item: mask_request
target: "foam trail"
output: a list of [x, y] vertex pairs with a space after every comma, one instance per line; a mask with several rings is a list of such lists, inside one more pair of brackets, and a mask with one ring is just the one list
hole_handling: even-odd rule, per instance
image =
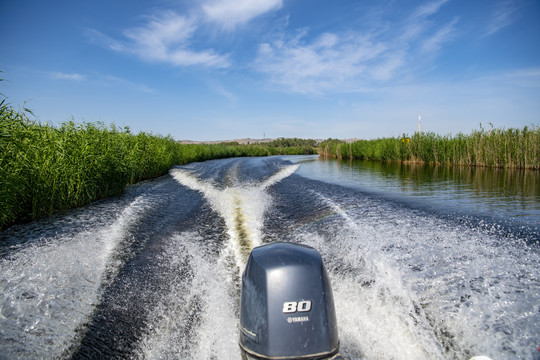
[[337, 203], [326, 197], [321, 194], [314, 191], [310, 191], [313, 193], [329, 206], [339, 215], [346, 221], [348, 226], [354, 229], [357, 229], [358, 227], [356, 223], [353, 220]]
[[228, 236], [231, 240], [227, 245], [226, 249], [234, 254], [235, 261], [241, 273], [252, 248], [262, 244], [261, 229], [263, 225], [265, 211], [271, 202], [271, 197], [266, 193], [266, 189], [294, 173], [300, 165], [291, 165], [283, 168], [260, 184], [253, 185], [241, 184], [220, 189], [209, 182], [196, 178], [191, 172], [180, 168], [174, 168], [170, 172], [174, 179], [183, 185], [202, 193], [212, 206], [223, 218], [226, 224]]
[[295, 172], [296, 172], [300, 165], [296, 164], [297, 165], [293, 165], [287, 166], [281, 169], [276, 173], [268, 178], [268, 179], [264, 181], [261, 187], [265, 189], [277, 183], [291, 175]]
[[197, 233], [182, 233], [172, 237], [167, 246], [162, 263], [164, 272], [171, 272], [172, 284], [169, 291], [153, 309], [150, 319], [154, 319], [146, 335], [139, 344], [136, 355], [141, 358], [191, 358], [204, 359], [239, 358], [237, 318], [237, 283], [251, 249], [255, 246], [262, 244], [262, 229], [265, 212], [272, 200], [265, 190], [293, 173], [299, 166], [287, 166], [257, 185], [249, 184], [240, 184], [236, 176], [238, 169], [233, 165], [227, 172], [226, 184], [233, 184], [221, 190], [209, 180], [200, 180], [186, 169], [174, 168], [170, 172], [174, 179], [190, 189], [201, 192], [216, 212], [222, 217], [225, 222], [228, 240], [219, 255], [209, 253], [202, 238]]
[[170, 290], [161, 297], [160, 303], [155, 305], [150, 317], [153, 321], [147, 334], [139, 344], [137, 354], [141, 359], [206, 359], [239, 358], [239, 348], [237, 342], [237, 320], [234, 309], [234, 300], [228, 292], [229, 286], [222, 286], [230, 280], [225, 272], [216, 271], [215, 261], [204, 246], [202, 239], [197, 233], [183, 233], [174, 236], [169, 243], [160, 262], [164, 272], [169, 273], [172, 280]]
[[148, 206], [148, 200], [143, 196], [139, 196], [125, 208], [113, 224], [95, 233], [84, 231], [71, 238], [62, 238], [46, 243], [36, 243], [0, 261], [0, 332], [1, 336], [0, 353], [11, 358], [58, 358], [73, 342], [76, 337], [76, 329], [84, 323], [98, 301], [106, 274], [114, 275], [120, 264], [113, 261], [112, 255], [126, 236], [126, 228], [138, 221], [138, 215]]
[[317, 248], [324, 257], [332, 281], [342, 348], [342, 352], [352, 359], [468, 359], [474, 355], [484, 354], [494, 359], [531, 359], [537, 352], [530, 339], [537, 331], [540, 318], [534, 304], [538, 304], [538, 282], [535, 271], [540, 260], [537, 250], [495, 234], [489, 234], [478, 228], [461, 225], [405, 208], [397, 208], [378, 200], [352, 196], [334, 196], [328, 202], [324, 195], [319, 197], [321, 205], [327, 205], [340, 214], [325, 221], [323, 232], [318, 225], [301, 227], [290, 236], [298, 241]]
[[[323, 256], [327, 258], [326, 264], [332, 284], [337, 318], [340, 331], [341, 353], [352, 359], [431, 359], [444, 360], [444, 356], [439, 343], [426, 321], [424, 312], [418, 304], [418, 300], [404, 282], [399, 269], [380, 256], [380, 252], [369, 239], [377, 239], [377, 230], [370, 223], [360, 224], [338, 203], [314, 191], [313, 192], [323, 204], [327, 205], [339, 216], [333, 219], [334, 223], [325, 225], [333, 229], [334, 239], [329, 240], [323, 236], [302, 230], [295, 236], [296, 240], [319, 250]], [[338, 247], [335, 239], [340, 239]]]

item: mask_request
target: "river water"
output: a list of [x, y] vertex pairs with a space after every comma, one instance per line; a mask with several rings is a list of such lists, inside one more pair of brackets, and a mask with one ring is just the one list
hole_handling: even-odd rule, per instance
[[401, 166], [396, 164], [325, 161], [313, 156], [224, 159], [172, 168], [169, 175], [129, 187], [124, 195], [98, 202], [70, 212], [28, 224], [15, 226], [0, 234], [0, 359], [60, 358], [203, 359], [240, 359], [238, 312], [241, 273], [249, 251], [255, 246], [277, 241], [303, 243], [320, 251], [332, 282], [342, 354], [352, 359], [467, 359], [474, 355], [487, 355], [494, 359], [538, 359], [540, 340], [540, 178], [538, 173], [465, 168]]

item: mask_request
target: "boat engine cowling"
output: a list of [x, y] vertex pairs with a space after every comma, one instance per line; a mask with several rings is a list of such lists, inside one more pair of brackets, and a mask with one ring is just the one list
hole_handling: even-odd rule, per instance
[[313, 359], [338, 358], [339, 343], [333, 297], [329, 279], [319, 252], [311, 247], [289, 243], [274, 243], [254, 248], [249, 257], [242, 278], [242, 284], [240, 318], [240, 345], [243, 358], [270, 359]]

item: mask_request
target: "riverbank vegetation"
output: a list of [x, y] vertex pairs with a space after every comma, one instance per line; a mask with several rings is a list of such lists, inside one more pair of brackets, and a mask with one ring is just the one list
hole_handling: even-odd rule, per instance
[[101, 198], [122, 193], [127, 185], [166, 174], [171, 167], [197, 161], [229, 157], [292, 154], [315, 154], [315, 147], [274, 145], [194, 144], [180, 144], [168, 136], [153, 135], [145, 132], [134, 134], [129, 129], [101, 123], [76, 123], [70, 120], [57, 127], [32, 120], [33, 114], [26, 109], [16, 110], [2, 98], [0, 105], [0, 230], [17, 222], [32, 220], [71, 208], [79, 207]]
[[468, 135], [460, 133], [455, 136], [443, 136], [432, 133], [416, 133], [412, 136], [404, 135], [398, 138], [384, 138], [372, 140], [360, 140], [351, 142], [329, 139], [319, 144], [318, 151], [321, 156], [343, 159], [357, 159], [434, 164], [443, 164], [477, 166], [540, 169], [540, 127], [536, 126], [526, 127], [522, 129], [493, 129], [487, 130], [482, 127]]
[[99, 199], [122, 193], [127, 185], [166, 174], [171, 167], [197, 161], [230, 157], [311, 154], [318, 152], [321, 156], [343, 159], [360, 159], [419, 163], [467, 165], [540, 169], [540, 128], [536, 126], [504, 130], [493, 129], [474, 131], [471, 135], [442, 136], [431, 133], [415, 134], [411, 137], [388, 138], [348, 142], [330, 139], [317, 145], [315, 140], [281, 138], [263, 143], [242, 145], [233, 142], [217, 144], [180, 144], [169, 136], [161, 136], [143, 132], [134, 135], [129, 129], [101, 123], [77, 123], [69, 120], [57, 127], [35, 121], [32, 112], [27, 109], [17, 110], [8, 104], [5, 97], [0, 94], [0, 230], [16, 223], [35, 219], [68, 209], [79, 207]]
[[[277, 138], [279, 139], [258, 141], [249, 145], [253, 146], [255, 145], [266, 150], [267, 155], [304, 155], [317, 154], [317, 141], [313, 139], [287, 138]], [[220, 145], [237, 146], [245, 147], [247, 145], [243, 145], [236, 141], [222, 142]]]

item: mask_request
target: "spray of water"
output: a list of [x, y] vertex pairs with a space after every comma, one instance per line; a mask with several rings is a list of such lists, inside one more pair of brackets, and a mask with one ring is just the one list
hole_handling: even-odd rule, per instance
[[145, 336], [140, 343], [137, 355], [141, 358], [185, 358], [208, 359], [239, 358], [237, 319], [238, 313], [239, 277], [252, 247], [262, 244], [261, 230], [266, 209], [271, 205], [271, 199], [265, 189], [292, 174], [299, 167], [295, 165], [285, 167], [258, 184], [242, 184], [233, 176], [236, 172], [233, 166], [227, 173], [227, 187], [221, 189], [210, 180], [201, 180], [191, 172], [183, 168], [173, 168], [170, 173], [180, 184], [202, 193], [217, 213], [225, 220], [227, 238], [219, 255], [212, 255], [201, 238], [197, 234], [188, 232], [175, 235], [168, 242], [167, 248], [160, 262], [164, 272], [171, 272], [168, 276], [172, 285], [160, 304], [155, 307], [150, 317], [153, 321]]
[[[317, 192], [321, 205], [334, 210], [334, 218], [326, 221], [324, 235], [319, 234], [320, 227], [304, 227], [291, 237], [319, 249], [325, 259], [333, 283], [342, 351], [353, 359], [467, 359], [474, 355], [488, 354], [494, 359], [532, 358], [536, 347], [531, 343], [540, 323], [536, 305], [540, 299], [537, 292], [539, 284], [533, 269], [540, 265], [539, 254], [519, 242], [514, 243], [486, 233], [477, 228], [450, 224], [443, 220], [405, 209], [392, 208], [387, 204], [373, 200], [354, 206], [354, 199], [329, 198]], [[332, 233], [335, 238], [329, 239], [327, 233]]]
[[162, 271], [166, 273], [171, 285], [168, 292], [164, 293], [159, 304], [154, 307], [149, 318], [153, 320], [139, 346], [138, 357], [145, 359], [166, 359], [170, 358], [189, 359], [220, 359], [231, 356], [235, 358], [239, 357], [237, 341], [237, 322], [235, 314], [235, 302], [229, 291], [233, 287], [230, 276], [225, 272], [216, 270], [216, 257], [206, 249], [204, 239], [195, 233], [187, 232], [173, 236], [167, 243], [165, 251], [159, 260]]
[[[398, 207], [388, 202], [331, 186], [312, 184], [307, 191], [302, 179], [278, 183], [296, 170], [298, 166], [286, 166], [258, 183], [243, 183], [238, 180], [240, 167], [232, 161], [222, 179], [209, 180], [187, 167], [170, 170], [177, 183], [202, 193], [211, 208], [203, 207], [205, 217], [214, 214], [224, 219], [223, 242], [209, 241], [203, 223], [178, 231], [159, 239], [161, 253], [155, 255], [162, 275], [158, 301], [148, 308], [148, 321], [142, 334], [133, 345], [133, 357], [158, 358], [239, 359], [237, 320], [238, 316], [239, 278], [249, 251], [275, 232], [281, 237], [286, 229], [286, 239], [312, 246], [320, 251], [332, 280], [342, 352], [352, 360], [377, 359], [468, 359], [473, 355], [486, 354], [495, 359], [532, 359], [540, 322], [538, 309], [540, 285], [536, 269], [540, 268], [540, 254], [516, 238], [508, 239], [482, 227], [452, 222], [422, 211]], [[138, 224], [143, 216], [160, 213], [153, 197], [144, 193], [122, 208], [112, 220], [90, 231], [88, 226], [68, 235], [49, 236], [42, 241], [33, 241], [7, 253], [0, 261], [0, 354], [8, 358], [56, 358], [66, 355], [64, 349], [76, 346], [78, 331], [89, 318], [104, 289], [121, 267], [122, 252], [134, 236], [130, 228]], [[264, 227], [264, 221], [274, 202], [280, 228]], [[302, 190], [302, 197], [273, 201], [270, 193], [281, 190], [295, 194]], [[302, 201], [307, 214], [298, 214], [297, 203]], [[222, 167], [202, 167], [202, 171], [219, 172]]]
[[261, 229], [263, 225], [265, 211], [271, 204], [271, 198], [265, 190], [298, 170], [299, 165], [290, 165], [284, 167], [261, 183], [253, 184], [238, 184], [238, 181], [232, 180], [227, 181], [233, 185], [221, 189], [207, 180], [201, 180], [184, 168], [175, 168], [170, 171], [171, 175], [181, 184], [202, 193], [212, 206], [225, 221], [228, 235], [227, 250], [233, 254], [237, 267], [241, 273], [249, 255], [253, 247], [261, 245], [262, 241]]
[[118, 216], [112, 224], [95, 232], [85, 231], [67, 237], [32, 244], [12, 253], [0, 261], [0, 327], [2, 341], [0, 352], [10, 358], [58, 358], [70, 347], [77, 335], [77, 330], [87, 319], [98, 302], [104, 281], [112, 279], [121, 264], [113, 257], [117, 247], [125, 240], [127, 228], [138, 220], [139, 215], [152, 201], [143, 195], [134, 199]]

